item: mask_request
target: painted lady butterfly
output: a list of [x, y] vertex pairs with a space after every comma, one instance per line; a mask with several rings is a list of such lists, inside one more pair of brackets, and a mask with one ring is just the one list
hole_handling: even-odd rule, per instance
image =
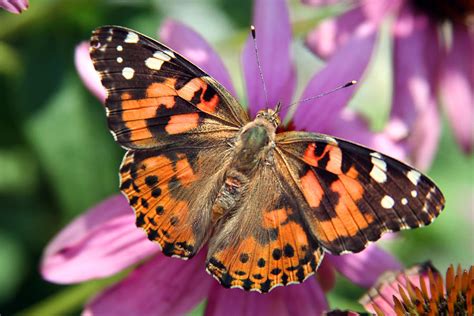
[[414, 169], [396, 160], [358, 145], [326, 135], [295, 131], [275, 133], [280, 123], [278, 111], [270, 109], [259, 112], [254, 121], [222, 85], [177, 53], [156, 41], [129, 29], [106, 25], [95, 30], [91, 39], [90, 55], [107, 91], [106, 110], [109, 127], [116, 141], [127, 150], [120, 169], [121, 183], [120, 188], [127, 197], [136, 214], [136, 224], [145, 230], [149, 239], [159, 243], [165, 255], [189, 259], [208, 243], [207, 270], [224, 286], [267, 292], [277, 286], [301, 282], [314, 273], [326, 252], [340, 254], [362, 251], [370, 241], [377, 241], [382, 233], [429, 225], [444, 207], [444, 197], [432, 181]]

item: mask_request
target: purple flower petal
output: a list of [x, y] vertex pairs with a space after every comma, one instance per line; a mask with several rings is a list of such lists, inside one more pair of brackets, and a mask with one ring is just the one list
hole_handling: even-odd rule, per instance
[[427, 167], [433, 157], [439, 135], [439, 118], [437, 117], [434, 90], [440, 54], [440, 48], [438, 40], [436, 27], [425, 15], [417, 15], [405, 6], [396, 20], [393, 30], [394, 40], [394, 88], [390, 124], [396, 124], [403, 127], [402, 129], [408, 132], [408, 139], [404, 140], [413, 151], [411, 155], [416, 166], [422, 169]]
[[320, 58], [326, 59], [333, 55], [335, 51], [346, 43], [355, 31], [366, 19], [365, 15], [363, 13], [362, 7], [359, 6], [341, 15], [334, 18], [324, 20], [314, 29], [310, 32], [306, 38], [305, 43], [308, 48]]
[[[254, 17], [253, 19], [256, 30], [256, 37], [259, 57], [268, 95], [268, 104], [265, 104], [265, 94], [257, 64], [253, 41], [250, 36], [246, 43], [242, 56], [242, 60], [247, 91], [249, 109], [252, 117], [261, 109], [275, 107], [278, 102], [281, 102], [283, 106], [290, 104], [296, 85], [296, 78], [295, 67], [292, 61], [290, 52], [291, 46], [291, 28], [289, 17], [288, 9], [284, 0], [274, 0], [270, 6], [266, 0], [256, 0], [254, 7]], [[284, 118], [288, 110], [284, 108], [281, 113], [280, 117]]]
[[182, 315], [188, 312], [206, 297], [215, 281], [205, 271], [205, 252], [201, 250], [198, 255], [188, 261], [166, 257], [160, 254], [138, 268], [123, 280], [103, 292], [85, 307], [84, 315]]
[[83, 42], [76, 46], [75, 53], [75, 65], [80, 77], [87, 88], [103, 103], [105, 103], [106, 95], [106, 89], [102, 86], [100, 78], [94, 67], [91, 59], [89, 53], [89, 42]]
[[373, 26], [378, 28], [380, 23], [387, 14], [392, 12], [400, 6], [401, 0], [363, 0], [354, 8], [334, 18], [327, 19], [322, 22], [313, 30], [309, 33], [306, 39], [306, 46], [321, 58], [326, 59], [333, 55], [339, 49], [357, 32], [359, 28], [367, 28], [366, 24], [373, 24]]
[[335, 267], [338, 271], [344, 275], [354, 283], [364, 287], [368, 287], [373, 286], [379, 277], [385, 272], [389, 270], [398, 270], [402, 268], [401, 264], [392, 256], [383, 250], [372, 244], [363, 251], [359, 253], [339, 256], [327, 255], [326, 260], [329, 260]]
[[252, 292], [248, 293], [238, 289], [225, 289], [218, 285], [214, 286], [213, 290], [211, 291], [205, 313], [206, 316], [221, 315], [270, 315], [274, 316], [285, 315], [320, 315], [329, 308], [324, 294], [317, 281], [314, 277], [311, 277], [302, 284], [285, 287], [277, 288], [268, 294], [263, 295], [259, 293]]
[[444, 69], [441, 80], [441, 87], [444, 103], [443, 104], [457, 140], [465, 152], [472, 152], [474, 144], [474, 126], [473, 122], [474, 114], [474, 64], [473, 60], [474, 52], [474, 33], [469, 31], [464, 25], [454, 25], [452, 46], [447, 56]]
[[404, 147], [392, 139], [389, 134], [385, 132], [381, 133], [375, 133], [370, 130], [367, 122], [359, 115], [350, 109], [346, 108], [333, 118], [330, 126], [327, 127], [327, 133], [334, 136], [367, 146], [387, 155], [402, 160], [406, 158], [406, 151]]
[[49, 244], [44, 252], [41, 267], [41, 273], [46, 280], [57, 283], [73, 283], [112, 275], [158, 251], [159, 247], [147, 239], [145, 233], [135, 226], [135, 216], [126, 199], [121, 195], [116, 195], [95, 206], [76, 219], [58, 234]]
[[[303, 93], [301, 99], [312, 97], [331, 90], [352, 80], [360, 80], [369, 62], [374, 46], [376, 37], [375, 28], [367, 23], [365, 28], [359, 28], [358, 32], [331, 58], [324, 68], [315, 75], [310, 81]], [[326, 132], [332, 121], [346, 105], [355, 91], [355, 87], [349, 87], [334, 93], [328, 96], [300, 103], [294, 116], [293, 121], [296, 129], [302, 129], [315, 132]]]
[[18, 14], [25, 10], [29, 7], [29, 3], [28, 0], [0, 0], [0, 8], [2, 8], [12, 13]]
[[182, 23], [172, 20], [166, 20], [161, 27], [159, 33], [160, 38], [164, 43], [184, 56], [192, 62], [201, 68], [211, 76], [222, 84], [232, 95], [236, 96], [236, 94], [229, 75], [222, 61], [219, 56], [209, 44], [197, 33]]

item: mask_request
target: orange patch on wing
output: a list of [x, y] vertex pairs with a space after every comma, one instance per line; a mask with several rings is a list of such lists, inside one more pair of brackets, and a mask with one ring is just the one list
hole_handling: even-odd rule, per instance
[[292, 212], [291, 211], [284, 208], [282, 209], [278, 209], [270, 211], [264, 213], [263, 218], [263, 227], [267, 229], [276, 228], [278, 227], [288, 219], [288, 215]]
[[307, 163], [312, 166], [318, 166], [318, 162], [322, 159], [327, 155], [329, 155], [329, 159], [325, 169], [335, 174], [340, 174], [341, 172], [342, 156], [342, 152], [340, 148], [336, 146], [330, 145], [326, 145], [321, 155], [316, 155], [315, 150], [317, 145], [314, 143], [312, 143], [307, 146], [303, 156], [303, 160]]
[[177, 174], [177, 178], [180, 180], [181, 184], [185, 186], [196, 180], [196, 175], [195, 175], [191, 166], [188, 160], [185, 155], [180, 155], [179, 159], [176, 163]]
[[190, 101], [194, 98], [196, 92], [200, 91], [200, 96], [199, 94], [200, 101], [196, 106], [201, 110], [208, 113], [212, 113], [216, 112], [216, 108], [220, 100], [219, 96], [215, 93], [212, 98], [208, 101], [205, 100], [204, 97], [208, 89], [212, 89], [203, 79], [199, 78], [194, 78], [183, 86], [178, 92], [178, 95], [185, 100]]
[[169, 121], [165, 128], [166, 132], [169, 134], [177, 134], [186, 132], [191, 130], [197, 127], [199, 123], [199, 113], [190, 113], [188, 114], [182, 114], [174, 115], [170, 116]]
[[350, 178], [355, 179], [356, 179], [359, 173], [355, 167], [354, 166], [350, 166], [352, 167], [344, 174]]
[[122, 112], [122, 120], [126, 122], [128, 121], [139, 120], [147, 119], [155, 117], [156, 115], [157, 106], [152, 106], [154, 107], [148, 107], [136, 109], [132, 109]]
[[132, 95], [130, 94], [131, 93], [125, 92], [121, 94], [121, 99], [124, 100], [128, 100], [132, 98]]
[[306, 200], [311, 207], [319, 207], [324, 193], [319, 181], [313, 171], [309, 170], [301, 179], [302, 190]]
[[157, 82], [153, 83], [147, 88], [146, 93], [147, 97], [149, 98], [153, 98], [165, 96], [173, 96], [177, 95], [177, 92], [175, 88], [174, 88], [176, 83], [176, 79], [172, 78], [168, 78], [163, 82]]
[[329, 149], [329, 160], [326, 166], [326, 170], [335, 174], [339, 174], [343, 171], [341, 171], [342, 159], [342, 153], [340, 148], [335, 146], [332, 146], [328, 145]]

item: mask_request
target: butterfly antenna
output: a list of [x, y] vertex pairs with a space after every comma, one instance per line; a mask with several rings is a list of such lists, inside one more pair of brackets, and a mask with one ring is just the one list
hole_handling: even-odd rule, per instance
[[320, 98], [333, 93], [344, 88], [346, 88], [356, 84], [357, 82], [356, 80], [352, 80], [352, 81], [346, 83], [329, 91], [322, 93], [318, 95], [306, 98], [290, 104], [284, 107], [285, 108], [290, 107], [296, 104]]
[[254, 47], [256, 58], [256, 60], [259, 72], [260, 78], [262, 82], [265, 98], [265, 106], [268, 107], [268, 96], [265, 82], [259, 58], [257, 44], [256, 37], [256, 33], [254, 25], [251, 25], [250, 30], [251, 28], [251, 34], [253, 39]]

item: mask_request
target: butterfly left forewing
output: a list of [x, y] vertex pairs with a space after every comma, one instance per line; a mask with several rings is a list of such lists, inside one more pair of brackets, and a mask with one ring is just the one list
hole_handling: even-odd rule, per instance
[[158, 42], [133, 30], [116, 26], [105, 26], [94, 30], [90, 43], [90, 55], [94, 65], [101, 78], [102, 85], [106, 88], [107, 94], [105, 105], [109, 127], [117, 142], [127, 149], [144, 149], [168, 146], [185, 139], [198, 140], [202, 138], [221, 138], [219, 132], [236, 131], [249, 120], [247, 114], [225, 88], [203, 71], [169, 48]]
[[289, 132], [277, 134], [277, 149], [287, 162], [295, 185], [304, 194], [306, 202], [312, 209], [306, 217], [318, 239], [327, 251], [337, 254], [348, 252], [357, 252], [363, 250], [368, 242], [377, 240], [385, 232], [418, 227], [430, 224], [444, 207], [445, 200], [437, 186], [428, 178], [416, 170], [394, 159], [356, 144], [324, 135], [301, 132]]

